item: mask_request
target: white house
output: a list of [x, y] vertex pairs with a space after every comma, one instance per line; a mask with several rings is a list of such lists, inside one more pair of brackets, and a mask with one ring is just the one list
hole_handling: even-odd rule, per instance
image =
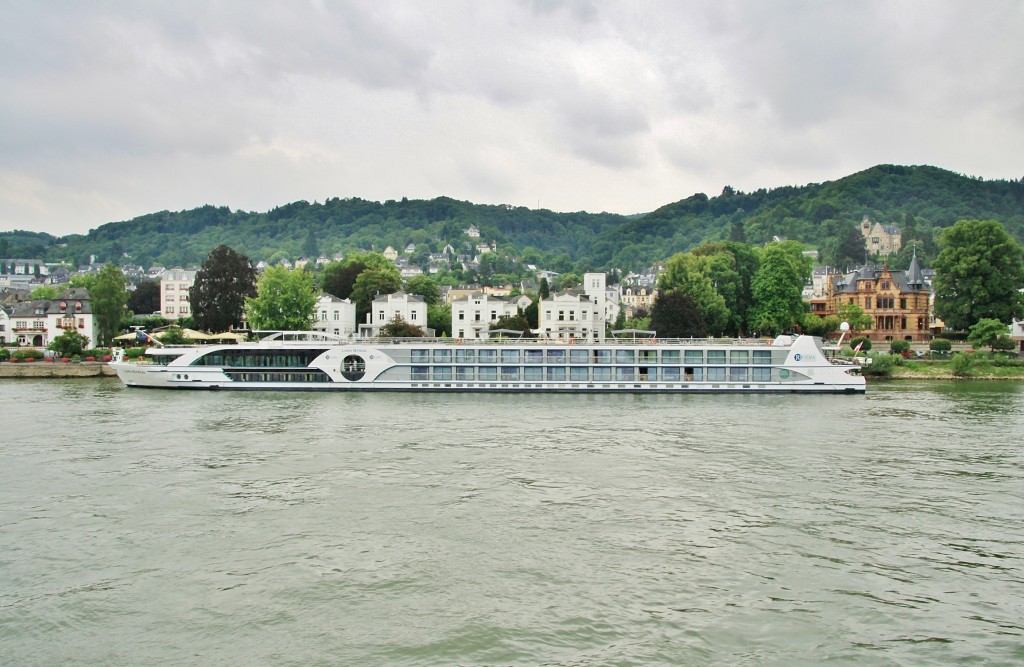
[[397, 316], [406, 322], [427, 331], [427, 305], [422, 296], [400, 292], [377, 296], [372, 303], [370, 312], [367, 316], [367, 323], [359, 325], [359, 334], [363, 337], [373, 337], [379, 335], [380, 329]]
[[461, 339], [488, 339], [490, 326], [500, 318], [507, 315], [513, 316], [517, 314], [518, 310], [516, 303], [481, 292], [477, 292], [451, 301], [452, 319], [451, 329], [453, 337]]
[[0, 307], [0, 345], [3, 345], [12, 342], [12, 334], [10, 318], [5, 308]]
[[313, 327], [313, 331], [321, 331], [345, 338], [350, 338], [355, 336], [357, 328], [356, 305], [349, 299], [340, 299], [330, 294], [323, 293], [316, 305], [316, 317]]
[[160, 274], [160, 292], [161, 314], [165, 319], [174, 320], [191, 316], [191, 310], [189, 292], [195, 281], [197, 271], [174, 268], [166, 270]]
[[88, 290], [79, 287], [67, 289], [54, 299], [42, 299], [23, 302], [16, 304], [9, 317], [9, 332], [4, 334], [5, 342], [17, 342], [21, 345], [39, 347], [45, 347], [66, 330], [71, 329], [87, 337], [89, 347], [95, 346], [98, 336], [92, 311]]
[[607, 299], [606, 288], [606, 277], [604, 273], [586, 273], [581, 288], [553, 294], [547, 299], [542, 299], [538, 306], [539, 326], [541, 337], [565, 340], [582, 339], [586, 340], [601, 341], [605, 339]]

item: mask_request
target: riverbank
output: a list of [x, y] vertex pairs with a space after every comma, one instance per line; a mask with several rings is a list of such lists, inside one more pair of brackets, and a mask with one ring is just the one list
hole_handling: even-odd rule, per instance
[[105, 362], [81, 362], [75, 363], [45, 362], [41, 361], [29, 362], [19, 361], [21, 362], [0, 362], [0, 379], [17, 378], [78, 378], [112, 376], [116, 376], [116, 372]]
[[886, 375], [868, 376], [869, 381], [877, 379], [888, 380], [956, 380], [960, 379], [975, 380], [1001, 380], [1024, 381], [1024, 365], [1019, 365], [1015, 363], [993, 363], [988, 360], [979, 360], [974, 363], [963, 374], [957, 375], [954, 371], [954, 364], [949, 361], [928, 361], [904, 360], [902, 364], [892, 367], [890, 373]]

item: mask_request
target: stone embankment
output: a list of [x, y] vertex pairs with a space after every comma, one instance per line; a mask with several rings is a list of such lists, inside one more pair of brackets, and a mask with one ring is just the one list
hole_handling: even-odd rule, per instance
[[104, 362], [91, 362], [69, 363], [35, 361], [37, 362], [0, 362], [0, 379], [13, 378], [76, 378], [110, 376], [115, 376], [116, 372]]

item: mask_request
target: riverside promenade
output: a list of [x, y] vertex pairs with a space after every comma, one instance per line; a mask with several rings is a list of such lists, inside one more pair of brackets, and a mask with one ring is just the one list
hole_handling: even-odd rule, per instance
[[116, 376], [116, 372], [103, 361], [70, 363], [40, 361], [28, 362], [21, 361], [17, 362], [0, 362], [0, 379], [15, 378], [79, 378], [109, 376]]

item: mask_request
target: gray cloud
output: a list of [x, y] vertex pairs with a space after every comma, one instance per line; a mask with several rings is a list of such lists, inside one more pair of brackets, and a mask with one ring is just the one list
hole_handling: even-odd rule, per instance
[[212, 203], [259, 210], [300, 198], [436, 196], [568, 210], [644, 211], [702, 190], [714, 195], [727, 183], [744, 189], [827, 180], [882, 162], [928, 163], [990, 178], [1016, 176], [1024, 140], [1024, 83], [1017, 70], [1024, 59], [1024, 8], [1017, 2], [755, 2], [751, 1], [598, 3], [581, 0], [335, 2], [197, 1], [172, 3], [5, 3], [5, 25], [0, 34], [0, 229], [29, 228], [65, 234], [155, 210]]

